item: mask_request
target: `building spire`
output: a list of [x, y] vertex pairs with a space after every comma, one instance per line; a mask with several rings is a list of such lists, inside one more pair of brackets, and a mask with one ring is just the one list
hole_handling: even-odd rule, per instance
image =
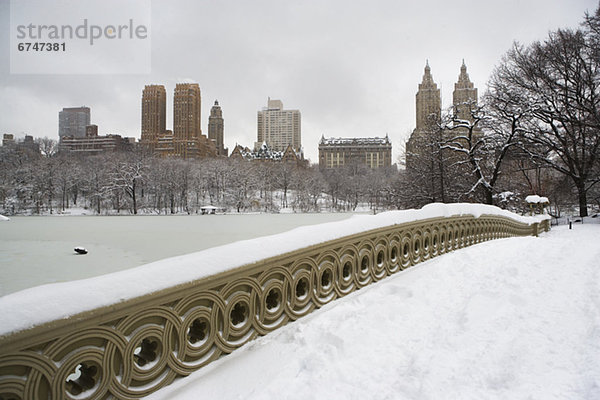
[[433, 80], [433, 78], [431, 74], [431, 69], [429, 65], [428, 60], [426, 60], [426, 65], [424, 69], [424, 73], [423, 77], [422, 82], [419, 86], [419, 90], [424, 89], [437, 89], [437, 86]]
[[468, 74], [466, 65], [463, 59], [459, 74], [458, 81], [455, 85], [455, 89], [472, 89], [474, 86], [472, 82], [471, 82]]

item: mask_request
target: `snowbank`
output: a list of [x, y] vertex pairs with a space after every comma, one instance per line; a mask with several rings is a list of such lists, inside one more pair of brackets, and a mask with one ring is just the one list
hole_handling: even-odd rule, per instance
[[505, 216], [529, 224], [550, 218], [546, 216], [525, 217], [488, 205], [458, 203], [454, 204], [430, 204], [419, 210], [410, 210], [386, 212], [373, 216], [356, 216], [342, 221], [297, 228], [281, 234], [233, 243], [186, 255], [166, 259], [123, 271], [83, 280], [43, 285], [0, 297], [0, 313], [2, 320], [0, 335], [29, 328], [50, 321], [69, 317], [78, 313], [105, 306], [199, 279], [264, 259], [328, 241], [341, 237], [383, 227], [430, 218], [469, 215], [479, 217], [484, 214]]
[[511, 238], [487, 242], [433, 259], [333, 302], [308, 316], [247, 344], [233, 353], [149, 396], [148, 400], [180, 400], [204, 398], [225, 400], [244, 399], [255, 400], [358, 399], [600, 399], [600, 273], [598, 269], [600, 225], [583, 226], [576, 229], [556, 228], [542, 238]]

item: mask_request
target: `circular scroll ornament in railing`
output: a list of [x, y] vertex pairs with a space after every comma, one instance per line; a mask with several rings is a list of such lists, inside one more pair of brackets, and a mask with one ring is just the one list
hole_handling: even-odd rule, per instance
[[357, 274], [357, 256], [358, 251], [354, 245], [349, 245], [339, 250], [338, 274], [337, 272], [338, 279], [334, 282], [336, 287], [337, 295], [342, 296], [347, 294], [355, 290], [357, 286], [356, 280]]
[[388, 250], [388, 242], [386, 238], [379, 238], [374, 246], [373, 255], [373, 259], [372, 276], [375, 281], [381, 280], [388, 275], [388, 271], [386, 267], [388, 263], [388, 258], [387, 254]]
[[373, 265], [374, 260], [373, 249], [373, 244], [371, 240], [363, 240], [357, 245], [358, 251], [358, 268], [356, 272], [355, 279], [356, 284], [357, 288], [361, 288], [373, 282], [373, 276], [371, 272]]

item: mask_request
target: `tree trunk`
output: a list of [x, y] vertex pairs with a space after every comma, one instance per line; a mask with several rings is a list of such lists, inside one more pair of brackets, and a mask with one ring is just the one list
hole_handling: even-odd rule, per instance
[[137, 211], [136, 192], [136, 180], [134, 179], [132, 183], [132, 197], [133, 209], [134, 215], [137, 215]]
[[578, 193], [579, 207], [580, 213], [580, 217], [584, 217], [588, 216], [587, 201], [587, 193], [585, 189], [585, 183], [583, 182], [576, 182], [576, 185]]
[[493, 195], [492, 191], [488, 189], [484, 189], [485, 193], [485, 198], [486, 204], [493, 205]]

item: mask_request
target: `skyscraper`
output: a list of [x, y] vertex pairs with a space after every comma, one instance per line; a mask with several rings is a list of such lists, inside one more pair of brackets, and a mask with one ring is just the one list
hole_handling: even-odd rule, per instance
[[276, 151], [285, 151], [288, 145], [292, 146], [294, 150], [298, 151], [301, 147], [301, 115], [299, 110], [284, 110], [281, 100], [272, 100], [268, 98], [268, 106], [261, 111], [258, 111], [257, 118], [257, 141], [254, 147], [259, 148], [265, 141], [270, 148]]
[[183, 141], [197, 139], [201, 134], [201, 93], [198, 83], [181, 83], [176, 85], [174, 93], [173, 108], [173, 132], [175, 140]]
[[464, 120], [472, 120], [471, 110], [475, 108], [477, 105], [478, 94], [477, 89], [471, 81], [467, 72], [467, 68], [463, 60], [458, 81], [454, 86], [453, 99], [453, 104], [458, 118]]
[[171, 155], [186, 158], [213, 156], [217, 153], [215, 145], [201, 132], [201, 93], [198, 83], [182, 83], [177, 85], [174, 92], [173, 109], [173, 147], [174, 151]]
[[211, 110], [208, 123], [208, 138], [213, 141], [216, 145], [218, 155], [227, 156], [226, 148], [225, 150], [224, 145], [224, 120], [222, 116], [222, 110], [217, 100], [215, 102]]
[[432, 122], [434, 123], [439, 121], [441, 114], [441, 100], [440, 91], [437, 87], [437, 85], [433, 80], [428, 62], [427, 61], [422, 80], [418, 87], [418, 91], [416, 95], [416, 130], [426, 130]]
[[146, 85], [143, 91], [142, 97], [141, 128], [141, 142], [148, 145], [156, 143], [159, 137], [162, 137], [166, 131], [166, 91], [164, 85]]
[[81, 106], [83, 107], [64, 108], [59, 113], [59, 138], [66, 137], [86, 137], [86, 126], [90, 125], [90, 107]]

